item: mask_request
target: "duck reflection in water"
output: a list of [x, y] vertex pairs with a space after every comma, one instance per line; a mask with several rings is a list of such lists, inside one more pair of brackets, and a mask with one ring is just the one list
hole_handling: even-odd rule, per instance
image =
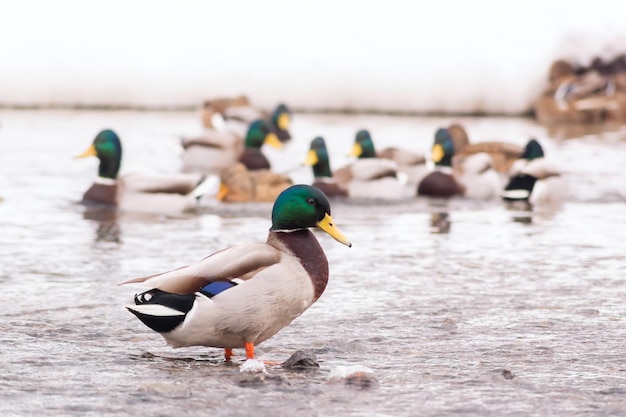
[[525, 224], [533, 224], [533, 209], [531, 204], [526, 200], [522, 201], [516, 201], [506, 202], [505, 205], [506, 209], [511, 212], [512, 216], [511, 219], [515, 222]]
[[431, 212], [430, 224], [431, 228], [430, 230], [432, 234], [446, 234], [450, 232], [451, 223], [448, 211], [442, 211], [440, 212]]
[[430, 201], [429, 200], [430, 222], [430, 232], [433, 234], [446, 234], [450, 232], [451, 222], [448, 205], [448, 200], [443, 200], [435, 199]]
[[107, 206], [99, 205], [87, 205], [83, 213], [83, 219], [94, 221], [97, 225], [95, 240], [97, 242], [104, 242], [121, 243], [121, 230], [118, 221], [118, 211], [115, 209]]

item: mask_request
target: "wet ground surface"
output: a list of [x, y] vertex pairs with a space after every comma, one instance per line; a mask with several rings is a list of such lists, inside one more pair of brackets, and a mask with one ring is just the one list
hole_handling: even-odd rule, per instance
[[[123, 171], [177, 172], [180, 167], [177, 137], [201, 132], [196, 113], [33, 111], [0, 111], [0, 276], [2, 315], [0, 323], [0, 414], [4, 416], [51, 415], [158, 415], [341, 416], [480, 415], [486, 416], [561, 415], [609, 416], [626, 414], [625, 238], [624, 218], [626, 133], [619, 129], [592, 133], [548, 130], [527, 119], [295, 115], [292, 142], [286, 149], [267, 151], [277, 170], [290, 173], [296, 181], [310, 182], [310, 171], [299, 166], [314, 135], [325, 135], [335, 168], [345, 162], [356, 129], [367, 127], [380, 147], [393, 144], [426, 152], [436, 128], [460, 120], [474, 141], [500, 139], [523, 145], [531, 135], [540, 139], [549, 157], [562, 168], [570, 191], [565, 205], [556, 213], [538, 213], [522, 219], [497, 201], [479, 202], [455, 200], [443, 208], [419, 198], [394, 203], [342, 201], [333, 203], [333, 218], [355, 246], [348, 248], [318, 233], [331, 265], [331, 280], [322, 298], [291, 325], [257, 348], [261, 360], [284, 361], [298, 349], [315, 352], [321, 368], [308, 371], [290, 371], [272, 365], [264, 382], [240, 379], [241, 351], [233, 364], [225, 364], [220, 349], [199, 348], [173, 349], [123, 309], [132, 299], [134, 288], [115, 286], [120, 281], [192, 263], [225, 246], [265, 239], [269, 223], [270, 204], [227, 206], [205, 204], [200, 214], [176, 218], [116, 213], [87, 208], [76, 203], [96, 175], [96, 160], [73, 160], [102, 128], [114, 128], [125, 145]], [[368, 387], [333, 382], [333, 374], [355, 364], [369, 368], [378, 382]], [[446, 212], [448, 228], [433, 225]]]

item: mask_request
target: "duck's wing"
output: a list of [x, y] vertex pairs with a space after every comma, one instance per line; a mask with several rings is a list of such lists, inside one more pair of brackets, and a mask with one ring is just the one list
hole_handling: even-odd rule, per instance
[[351, 168], [353, 179], [361, 181], [368, 181], [388, 177], [395, 177], [399, 166], [392, 160], [376, 158], [369, 158], [367, 159], [359, 159], [353, 162]]
[[459, 152], [455, 154], [460, 155], [472, 155], [478, 153], [488, 153], [491, 157], [494, 163], [494, 167], [500, 172], [505, 172], [509, 170], [514, 161], [522, 156], [524, 148], [517, 145], [504, 142], [491, 141], [489, 142], [481, 142], [467, 145]]
[[179, 294], [189, 294], [194, 293], [210, 283], [216, 281], [231, 280], [237, 278], [245, 280], [249, 279], [262, 270], [280, 261], [281, 253], [271, 246], [263, 243], [257, 243], [233, 247], [217, 252], [203, 259], [197, 263], [159, 274], [127, 280], [118, 285], [141, 283], [152, 288], [157, 288], [163, 291]]
[[168, 174], [170, 175], [157, 174], [133, 173], [122, 176], [121, 180], [125, 191], [149, 193], [168, 193], [186, 195], [192, 191], [202, 182], [203, 178], [201, 174]]
[[211, 129], [207, 129], [202, 136], [190, 138], [181, 138], [181, 146], [185, 149], [194, 146], [203, 146], [217, 148], [236, 148], [242, 140], [242, 136], [236, 134], [230, 131]]
[[377, 153], [377, 157], [380, 158], [389, 159], [395, 161], [398, 165], [403, 166], [407, 166], [425, 164], [425, 156], [418, 153], [403, 149], [392, 147], [386, 148]]
[[538, 179], [544, 179], [549, 177], [560, 176], [560, 172], [554, 164], [544, 158], [539, 158], [528, 162], [525, 166], [521, 171], [522, 174], [531, 175]]
[[338, 169], [333, 172], [333, 177], [337, 183], [344, 189], [346, 189], [349, 183], [352, 181], [353, 177], [351, 170], [351, 165], [347, 165]]
[[224, 110], [223, 115], [226, 120], [231, 119], [237, 120], [245, 122], [250, 123], [255, 120], [261, 118], [267, 119], [270, 116], [266, 113], [252, 106], [233, 106], [235, 107], [230, 107]]

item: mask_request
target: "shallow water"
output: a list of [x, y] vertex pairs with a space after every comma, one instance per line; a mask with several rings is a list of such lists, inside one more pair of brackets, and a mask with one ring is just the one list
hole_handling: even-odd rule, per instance
[[[266, 238], [270, 205], [204, 206], [200, 215], [172, 217], [109, 213], [76, 204], [95, 176], [97, 161], [71, 159], [86, 148], [99, 130], [108, 126], [118, 131], [125, 146], [123, 171], [175, 172], [179, 169], [178, 136], [200, 133], [197, 113], [22, 111], [0, 111], [0, 154], [2, 158], [0, 185], [0, 278], [3, 319], [0, 323], [0, 350], [3, 360], [0, 376], [0, 415], [199, 415], [304, 416], [497, 415], [626, 415], [625, 243], [623, 162], [626, 149], [625, 130], [574, 133], [544, 128], [527, 119], [491, 118], [438, 118], [296, 115], [293, 128], [294, 142], [282, 151], [267, 151], [277, 170], [290, 173], [296, 181], [310, 182], [310, 171], [299, 166], [314, 135], [325, 135], [336, 168], [345, 162], [355, 130], [368, 126], [379, 147], [394, 144], [426, 152], [436, 128], [454, 121], [464, 122], [473, 141], [501, 139], [522, 145], [531, 135], [541, 140], [548, 156], [562, 168], [570, 191], [565, 205], [555, 213], [536, 213], [528, 223], [495, 201], [480, 203], [457, 200], [442, 210], [422, 198], [387, 204], [379, 202], [335, 202], [332, 217], [354, 244], [350, 249], [318, 233], [331, 265], [331, 281], [322, 298], [291, 325], [257, 348], [260, 359], [282, 361], [301, 348], [315, 352], [322, 368], [307, 373], [268, 368], [272, 376], [265, 383], [246, 385], [239, 380], [240, 355], [233, 365], [224, 364], [220, 349], [194, 348], [174, 350], [122, 308], [132, 301], [133, 288], [115, 286], [118, 281], [183, 266], [223, 247]], [[374, 371], [379, 386], [366, 389], [328, 382], [340, 366], [363, 365]], [[433, 213], [446, 211], [450, 230], [432, 227]]]

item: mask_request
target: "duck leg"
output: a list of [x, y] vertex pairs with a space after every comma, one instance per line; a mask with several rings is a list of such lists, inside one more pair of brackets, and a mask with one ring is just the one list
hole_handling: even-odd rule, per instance
[[254, 344], [251, 342], [245, 342], [246, 359], [254, 359]]
[[230, 362], [232, 358], [234, 355], [232, 348], [226, 348], [225, 347], [224, 352], [225, 361]]

